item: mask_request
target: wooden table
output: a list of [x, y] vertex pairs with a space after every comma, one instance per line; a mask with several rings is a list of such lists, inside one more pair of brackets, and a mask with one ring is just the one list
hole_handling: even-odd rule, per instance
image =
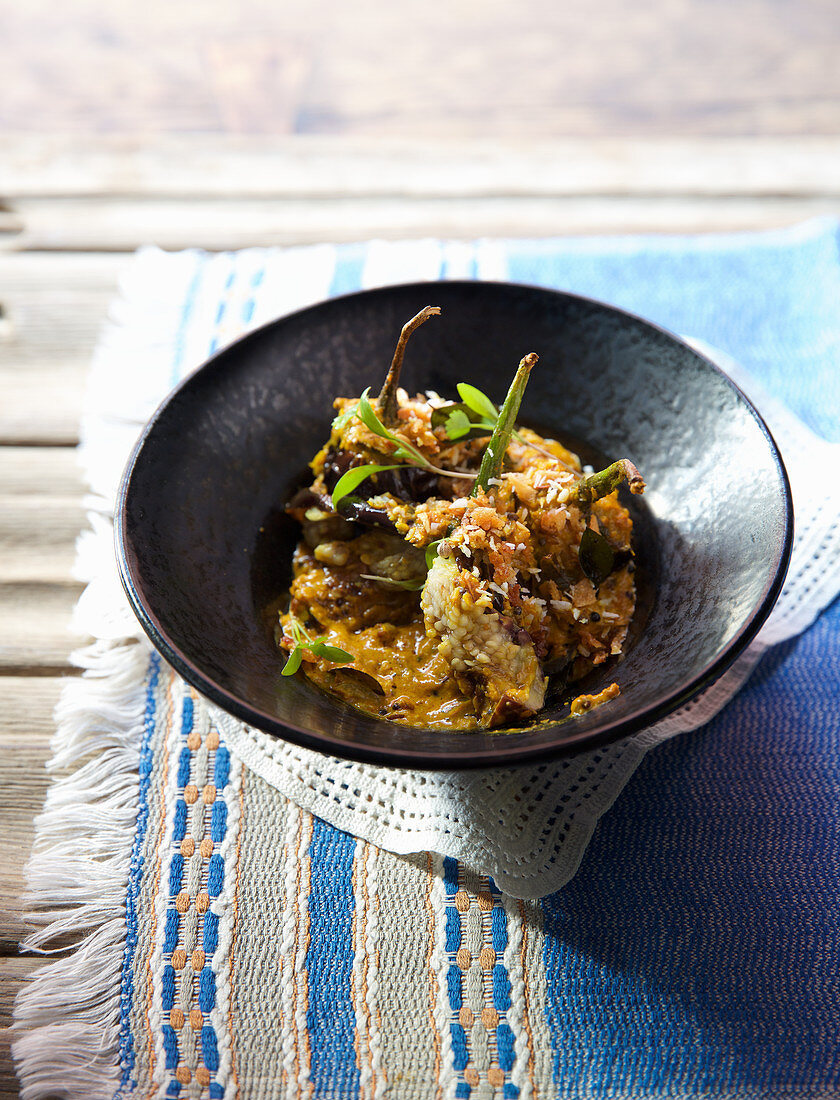
[[[68, 634], [68, 621], [81, 587], [72, 574], [75, 538], [84, 524], [83, 487], [74, 457], [87, 366], [117, 280], [131, 250], [150, 241], [171, 249], [192, 246], [223, 249], [253, 245], [429, 235], [459, 237], [649, 231], [705, 231], [780, 226], [811, 215], [840, 213], [840, 149], [835, 138], [560, 139], [547, 144], [451, 144], [333, 138], [156, 137], [152, 142], [20, 137], [4, 141], [0, 180], [0, 497], [0, 749], [2, 753], [0, 965], [3, 1025], [9, 1022], [13, 997], [39, 961], [19, 956], [17, 944], [23, 934], [22, 870], [46, 787], [52, 715], [64, 678], [78, 674], [69, 653], [81, 641]], [[6, 1047], [0, 1065], [0, 1099], [18, 1094]]]

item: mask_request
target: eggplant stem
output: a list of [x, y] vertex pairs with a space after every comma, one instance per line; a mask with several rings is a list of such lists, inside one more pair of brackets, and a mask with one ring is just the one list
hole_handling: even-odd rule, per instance
[[397, 392], [405, 349], [410, 336], [431, 317], [441, 313], [441, 308], [437, 306], [426, 306], [403, 326], [390, 367], [378, 399], [379, 416], [386, 427], [392, 427], [398, 422], [397, 413], [398, 409]]
[[572, 492], [571, 497], [582, 507], [589, 507], [603, 497], [608, 495], [626, 481], [632, 494], [642, 494], [645, 489], [645, 482], [635, 465], [627, 459], [620, 459], [601, 471], [596, 472], [583, 479]]
[[531, 370], [538, 360], [538, 355], [532, 352], [525, 356], [521, 361], [501, 409], [492, 435], [483, 455], [478, 475], [471, 495], [476, 496], [479, 492], [488, 488], [490, 480], [498, 478], [502, 471], [504, 456], [509, 445], [525, 389]]

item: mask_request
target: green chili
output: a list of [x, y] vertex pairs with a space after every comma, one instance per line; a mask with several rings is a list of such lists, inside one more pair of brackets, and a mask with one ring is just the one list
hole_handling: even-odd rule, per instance
[[529, 353], [521, 361], [500, 412], [490, 440], [484, 452], [478, 475], [471, 495], [476, 496], [479, 491], [487, 489], [490, 481], [499, 477], [502, 471], [504, 456], [510, 443], [522, 399], [531, 370], [538, 360], [537, 353]]

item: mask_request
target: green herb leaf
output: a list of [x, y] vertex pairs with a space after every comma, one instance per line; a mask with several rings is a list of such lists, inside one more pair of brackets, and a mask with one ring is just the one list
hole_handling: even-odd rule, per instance
[[499, 414], [498, 410], [489, 397], [477, 388], [467, 383], [462, 382], [457, 385], [458, 394], [466, 405], [480, 416], [488, 419], [495, 424]]
[[615, 552], [606, 538], [587, 526], [582, 536], [579, 549], [579, 558], [582, 570], [586, 576], [597, 589], [613, 570], [615, 563]]
[[400, 580], [387, 578], [387, 583], [407, 591], [420, 591], [424, 586], [426, 577], [410, 580]]
[[341, 476], [333, 489], [331, 496], [334, 508], [336, 508], [341, 499], [354, 491], [362, 482], [375, 473], [391, 470], [399, 468], [398, 465], [365, 464], [360, 466], [352, 467]]
[[292, 650], [280, 675], [287, 676], [293, 675], [300, 667], [302, 660], [302, 646], [299, 642]]
[[448, 437], [452, 440], [459, 439], [469, 433], [473, 426], [472, 422], [465, 412], [456, 406], [449, 414], [445, 422], [445, 430]]
[[[464, 403], [450, 402], [432, 411], [431, 423], [433, 428], [443, 427], [450, 439], [461, 438], [468, 432], [472, 433], [473, 438], [492, 432], [496, 422], [479, 415], [472, 409]], [[454, 418], [453, 428], [457, 431], [459, 426], [464, 426], [464, 431], [459, 434], [453, 435], [449, 427], [449, 422]]]
[[379, 436], [392, 441], [394, 437], [391, 432], [386, 429], [379, 419], [368, 398], [369, 390], [369, 386], [361, 396], [358, 407], [358, 416], [371, 432]]
[[[483, 392], [467, 383], [459, 383], [457, 389], [465, 407], [469, 409], [473, 414], [470, 418], [474, 428], [485, 428], [492, 432], [498, 419], [499, 411], [489, 398]], [[518, 431], [514, 430], [512, 434], [522, 445], [534, 446], [523, 438]], [[435, 413], [433, 413], [432, 422], [433, 426], [437, 426], [435, 422]], [[446, 406], [441, 410], [436, 411], [444, 412], [450, 406]]]
[[421, 590], [425, 583], [425, 577], [414, 580], [400, 580], [393, 578], [371, 574], [359, 574], [362, 578], [371, 580], [391, 587], [403, 589], [409, 591], [417, 591]]
[[343, 431], [346, 426], [359, 414], [359, 404], [357, 403], [347, 407], [335, 417], [332, 423], [332, 429], [338, 431]]
[[310, 651], [314, 654], [334, 663], [340, 664], [353, 663], [354, 657], [339, 647], [333, 646], [319, 640], [310, 646]]
[[457, 408], [461, 409], [466, 415], [466, 406], [458, 404], [454, 402], [448, 402], [438, 408], [433, 409], [431, 417], [431, 424], [433, 428], [442, 427], [444, 426], [451, 412]]
[[[406, 459], [410, 464], [430, 471], [442, 476], [457, 478], [475, 479], [476, 475], [463, 471], [448, 471], [434, 465], [415, 447], [402, 437], [391, 432], [381, 423], [367, 396], [369, 392], [369, 387], [362, 395], [354, 412], [373, 433], [396, 444], [394, 456]], [[343, 478], [341, 478], [333, 491], [333, 503], [336, 503], [336, 490], [341, 486], [341, 491], [338, 500], [349, 491], [342, 484]], [[371, 468], [371, 472], [396, 468], [397, 467], [385, 465]], [[363, 467], [355, 467], [354, 470], [359, 470]]]
[[427, 545], [425, 549], [425, 556], [427, 568], [430, 570], [438, 554], [438, 548], [442, 539], [439, 539]]
[[337, 664], [353, 663], [354, 659], [352, 655], [337, 647], [327, 644], [323, 638], [313, 639], [296, 618], [291, 617], [289, 627], [296, 643], [289, 656], [281, 674], [285, 676], [294, 675], [299, 669], [302, 662], [304, 650], [308, 650], [313, 656], [320, 657]]
[[394, 452], [393, 457], [406, 459], [411, 465], [416, 465], [412, 452], [402, 445], [399, 445]]
[[380, 421], [368, 398], [369, 388], [361, 395], [358, 413], [359, 417], [368, 428], [373, 433], [398, 445], [395, 455], [407, 458], [412, 463], [427, 468], [431, 468], [429, 461], [410, 443], [387, 429]]

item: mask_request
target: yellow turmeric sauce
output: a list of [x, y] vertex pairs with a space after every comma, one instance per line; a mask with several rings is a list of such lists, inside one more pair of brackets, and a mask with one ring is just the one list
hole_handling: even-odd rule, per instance
[[[307, 676], [318, 685], [354, 705], [392, 721], [421, 727], [466, 730], [477, 728], [478, 722], [471, 699], [463, 695], [444, 661], [438, 654], [436, 641], [427, 637], [418, 603], [418, 618], [404, 625], [386, 623], [351, 633], [340, 623], [329, 623], [322, 635], [329, 643], [352, 652], [354, 656], [353, 668], [336, 667], [325, 661], [306, 665]], [[382, 691], [377, 691], [370, 681], [375, 682]], [[358, 673], [371, 678], [367, 682]]]

